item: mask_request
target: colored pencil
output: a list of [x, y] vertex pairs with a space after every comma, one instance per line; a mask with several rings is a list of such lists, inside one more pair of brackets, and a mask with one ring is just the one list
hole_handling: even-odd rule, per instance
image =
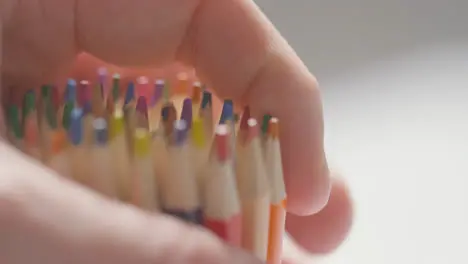
[[152, 211], [159, 210], [159, 196], [154, 167], [153, 166], [153, 159], [151, 151], [151, 140], [149, 131], [145, 128], [136, 128], [134, 135], [134, 151], [135, 157], [133, 165], [135, 174], [134, 181], [134, 203], [144, 209]]
[[95, 94], [98, 94], [100, 89], [99, 86], [92, 90], [90, 82], [86, 80], [81, 80], [79, 90], [81, 95], [80, 104], [83, 110], [82, 114], [83, 130], [83, 145], [89, 152], [92, 147], [94, 140], [94, 136], [93, 123], [94, 117], [98, 117], [97, 112], [102, 113], [102, 109], [100, 105], [98, 108], [99, 102], [95, 102], [98, 100], [98, 96]]
[[10, 105], [7, 110], [7, 117], [9, 130], [8, 137], [10, 141], [17, 149], [23, 151], [24, 149], [24, 143], [23, 130], [21, 125], [21, 121], [19, 108], [15, 105]]
[[242, 247], [251, 252], [260, 259], [265, 261], [267, 256], [269, 215], [270, 200], [268, 184], [262, 152], [258, 124], [256, 119], [250, 118], [247, 122], [247, 127], [241, 127], [244, 131], [238, 140], [236, 167], [237, 182], [242, 206], [242, 224], [243, 228], [242, 237]]
[[206, 166], [208, 159], [209, 152], [210, 150], [208, 145], [208, 141], [204, 132], [204, 128], [202, 119], [196, 116], [193, 122], [191, 132], [190, 130], [191, 136], [190, 146], [191, 148], [191, 156], [190, 160], [191, 160], [194, 172], [196, 174], [197, 184], [200, 190], [203, 184], [202, 182], [205, 176], [206, 172], [203, 170]]
[[67, 154], [67, 136], [66, 131], [61, 128], [57, 128], [51, 132], [50, 137], [50, 145], [48, 148], [49, 157], [47, 161], [48, 166], [60, 175], [61, 175], [67, 178], [72, 178], [72, 174], [70, 166], [69, 158]]
[[36, 97], [34, 91], [28, 91], [24, 97], [23, 108], [23, 125], [24, 133], [23, 131], [24, 139], [24, 145], [26, 153], [32, 157], [40, 161], [43, 160], [41, 151], [41, 147], [39, 129], [38, 118], [38, 114], [36, 110]]
[[199, 114], [203, 122], [205, 129], [205, 136], [207, 139], [211, 139], [213, 135], [214, 124], [213, 119], [212, 93], [211, 95], [211, 93], [207, 91], [203, 91], [202, 102], [200, 108]]
[[123, 103], [121, 100], [120, 81], [120, 75], [117, 73], [116, 72], [113, 76], [112, 81], [112, 96], [115, 104], [120, 106], [121, 107]]
[[154, 92], [151, 98], [149, 106], [150, 108], [148, 115], [149, 113], [149, 120], [150, 130], [154, 132], [157, 128], [160, 120], [160, 116], [162, 106], [163, 98], [163, 92], [165, 85], [165, 81], [161, 79], [157, 79], [155, 82], [154, 87]]
[[194, 82], [193, 84], [191, 100], [192, 99], [192, 108], [193, 116], [198, 118], [201, 105], [202, 94], [203, 90], [201, 82]]
[[111, 120], [110, 127], [110, 133], [109, 146], [112, 159], [113, 163], [113, 174], [117, 182], [117, 194], [120, 200], [128, 202], [131, 201], [131, 172], [130, 153], [126, 142], [125, 127], [124, 115], [122, 109], [116, 109]]
[[69, 159], [71, 174], [72, 178], [76, 181], [86, 186], [90, 186], [90, 180], [89, 153], [88, 148], [84, 144], [84, 133], [83, 114], [83, 110], [80, 108], [75, 108], [71, 114], [70, 126], [68, 134], [70, 145], [68, 150], [69, 152]]
[[265, 155], [267, 174], [269, 176], [271, 192], [271, 202], [270, 215], [269, 230], [268, 251], [267, 260], [269, 264], [281, 264], [282, 247], [286, 216], [286, 193], [283, 175], [279, 137], [279, 123], [277, 118], [270, 117], [266, 135], [265, 150]]
[[214, 154], [210, 161], [207, 179], [204, 182], [203, 194], [204, 196], [203, 202], [204, 222], [205, 226], [231, 245], [236, 246], [241, 246], [242, 224], [241, 211], [233, 167], [232, 168], [230, 145], [229, 127], [226, 125], [218, 125], [215, 132], [214, 147]]
[[93, 124], [94, 136], [94, 144], [91, 151], [92, 159], [92, 187], [99, 192], [108, 197], [113, 198], [117, 198], [117, 187], [115, 183], [112, 167], [113, 163], [112, 158], [108, 144], [109, 136], [108, 125], [106, 119], [102, 117], [94, 118]]
[[183, 120], [178, 120], [174, 122], [174, 127], [170, 145], [168, 146], [169, 166], [169, 174], [170, 180], [164, 181], [164, 185], [162, 190], [163, 198], [163, 206], [164, 212], [182, 219], [186, 221], [198, 224], [202, 224], [202, 212], [201, 212], [199, 196], [195, 177], [189, 162], [189, 151], [187, 141], [187, 123]]
[[[62, 176], [69, 178], [111, 199], [133, 204], [140, 208], [151, 212], [160, 211], [192, 224], [203, 226], [231, 245], [243, 248], [269, 264], [279, 264], [281, 260], [286, 212], [286, 194], [282, 166], [279, 137], [279, 119], [266, 114], [258, 121], [250, 116], [250, 108], [246, 107], [240, 121], [232, 100], [225, 100], [218, 124], [214, 127], [213, 96], [200, 82], [193, 82], [184, 72], [177, 76], [174, 90], [170, 90], [171, 82], [160, 78], [153, 83], [143, 76], [128, 82], [127, 89], [121, 93], [121, 76], [101, 67], [93, 81], [68, 79], [63, 96], [59, 87], [52, 85], [43, 85], [38, 93], [31, 90], [23, 96], [23, 104], [9, 104], [7, 111], [8, 138], [18, 149], [39, 160]], [[109, 73], [113, 81], [107, 83]]]

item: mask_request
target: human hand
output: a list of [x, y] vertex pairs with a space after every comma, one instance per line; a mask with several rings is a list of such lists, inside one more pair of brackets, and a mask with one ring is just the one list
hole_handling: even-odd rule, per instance
[[[5, 94], [12, 86], [14, 94], [42, 84], [65, 79], [71, 69], [79, 78], [94, 75], [101, 62], [88, 55], [75, 56], [84, 51], [110, 63], [121, 66], [122, 75], [133, 78], [142, 75], [152, 76], [166, 74], [152, 69], [177, 61], [194, 66], [199, 77], [221, 97], [233, 98], [238, 104], [249, 104], [253, 112], [262, 113], [269, 112], [282, 120], [282, 143], [284, 166], [288, 196], [287, 231], [304, 247], [312, 252], [323, 253], [334, 249], [345, 237], [351, 222], [351, 204], [344, 184], [330, 178], [323, 147], [323, 127], [320, 97], [316, 81], [279, 34], [250, 0], [222, 0], [190, 1], [186, 0], [102, 1], [82, 0], [28, 1], [2, 0], [0, 4], [3, 30], [2, 99], [13, 98]], [[0, 143], [1, 160], [0, 165], [0, 256], [8, 263], [135, 263], [257, 263], [254, 259], [237, 250], [228, 248], [210, 234], [161, 215], [149, 215], [131, 207], [104, 200], [95, 194], [63, 179], [11, 149], [5, 143]]]

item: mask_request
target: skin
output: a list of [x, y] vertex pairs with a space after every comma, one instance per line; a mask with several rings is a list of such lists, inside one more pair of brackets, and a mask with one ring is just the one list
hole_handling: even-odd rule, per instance
[[[335, 249], [347, 235], [352, 221], [352, 204], [346, 185], [335, 177], [331, 177], [324, 154], [322, 109], [318, 83], [294, 52], [251, 0], [142, 0], [138, 1], [114, 0], [38, 0], [34, 1], [0, 0], [2, 61], [2, 83], [1, 96], [4, 103], [16, 101], [26, 89], [45, 83], [65, 81], [70, 72], [76, 78], [91, 78], [105, 60], [111, 71], [117, 70], [128, 79], [142, 75], [171, 77], [181, 66], [167, 66], [176, 61], [194, 67], [198, 76], [221, 97], [233, 98], [238, 105], [249, 104], [253, 112], [259, 114], [268, 112], [282, 120], [281, 137], [288, 202], [287, 230], [301, 246], [313, 253], [327, 253]], [[260, 263], [246, 253], [228, 247], [209, 233], [161, 215], [150, 215], [132, 207], [102, 199], [99, 195], [59, 177], [1, 142], [0, 147], [0, 243], [0, 255], [6, 263], [195, 263]], [[155, 70], [164, 66], [166, 70]]]

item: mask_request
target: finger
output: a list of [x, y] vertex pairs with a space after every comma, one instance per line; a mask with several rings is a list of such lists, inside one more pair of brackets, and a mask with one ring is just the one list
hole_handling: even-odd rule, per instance
[[77, 2], [77, 34], [81, 48], [109, 62], [118, 64], [156, 66], [177, 59], [194, 66], [199, 76], [222, 97], [230, 97], [240, 103], [250, 103], [253, 112], [262, 113], [269, 113], [276, 116], [282, 120], [281, 134], [287, 190], [290, 195], [288, 209], [292, 212], [303, 215], [317, 212], [325, 205], [329, 195], [330, 185], [328, 177], [328, 170], [323, 147], [323, 127], [321, 103], [316, 81], [293, 51], [251, 0], [209, 0], [199, 1], [179, 0], [175, 1], [163, 0], [139, 1], [137, 5], [130, 1], [106, 1], [82, 0]]
[[287, 230], [297, 243], [310, 252], [319, 254], [324, 253], [328, 253], [334, 250], [341, 244], [348, 234], [352, 224], [353, 216], [353, 211], [351, 198], [348, 190], [344, 182], [337, 179], [333, 179], [330, 200], [324, 209], [315, 215], [303, 217], [292, 215], [288, 215], [286, 223]]
[[4, 158], [0, 159], [0, 209], [0, 254], [4, 263], [47, 263], [51, 264], [74, 263], [91, 263], [114, 264], [138, 263], [142, 264], [189, 263], [261, 263], [244, 253], [228, 247], [209, 233], [195, 227], [184, 224], [169, 217], [156, 214], [146, 214], [133, 207], [103, 199], [99, 195], [55, 175], [41, 166], [27, 159], [3, 143], [0, 143], [0, 155]]

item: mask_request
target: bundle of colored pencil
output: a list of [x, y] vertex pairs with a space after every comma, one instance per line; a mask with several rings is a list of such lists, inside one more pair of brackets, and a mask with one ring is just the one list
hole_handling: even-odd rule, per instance
[[212, 94], [197, 81], [191, 85], [181, 77], [176, 85], [192, 86], [183, 94], [172, 95], [166, 80], [156, 80], [153, 85], [146, 77], [141, 77], [122, 88], [119, 74], [114, 74], [110, 81], [105, 70], [100, 70], [95, 82], [69, 80], [63, 92], [57, 86], [45, 85], [38, 91], [33, 89], [25, 94], [22, 105], [12, 104], [8, 106], [7, 115], [10, 142], [20, 150], [51, 168], [61, 175], [97, 191], [106, 197], [135, 205], [145, 210], [164, 212], [191, 223], [203, 225], [228, 243], [246, 249], [261, 259], [273, 264], [280, 264], [286, 211], [286, 199], [280, 151], [278, 118], [265, 115], [260, 123], [251, 115], [248, 106], [244, 109], [240, 122], [236, 116], [232, 101], [225, 99], [219, 122], [214, 123]]

